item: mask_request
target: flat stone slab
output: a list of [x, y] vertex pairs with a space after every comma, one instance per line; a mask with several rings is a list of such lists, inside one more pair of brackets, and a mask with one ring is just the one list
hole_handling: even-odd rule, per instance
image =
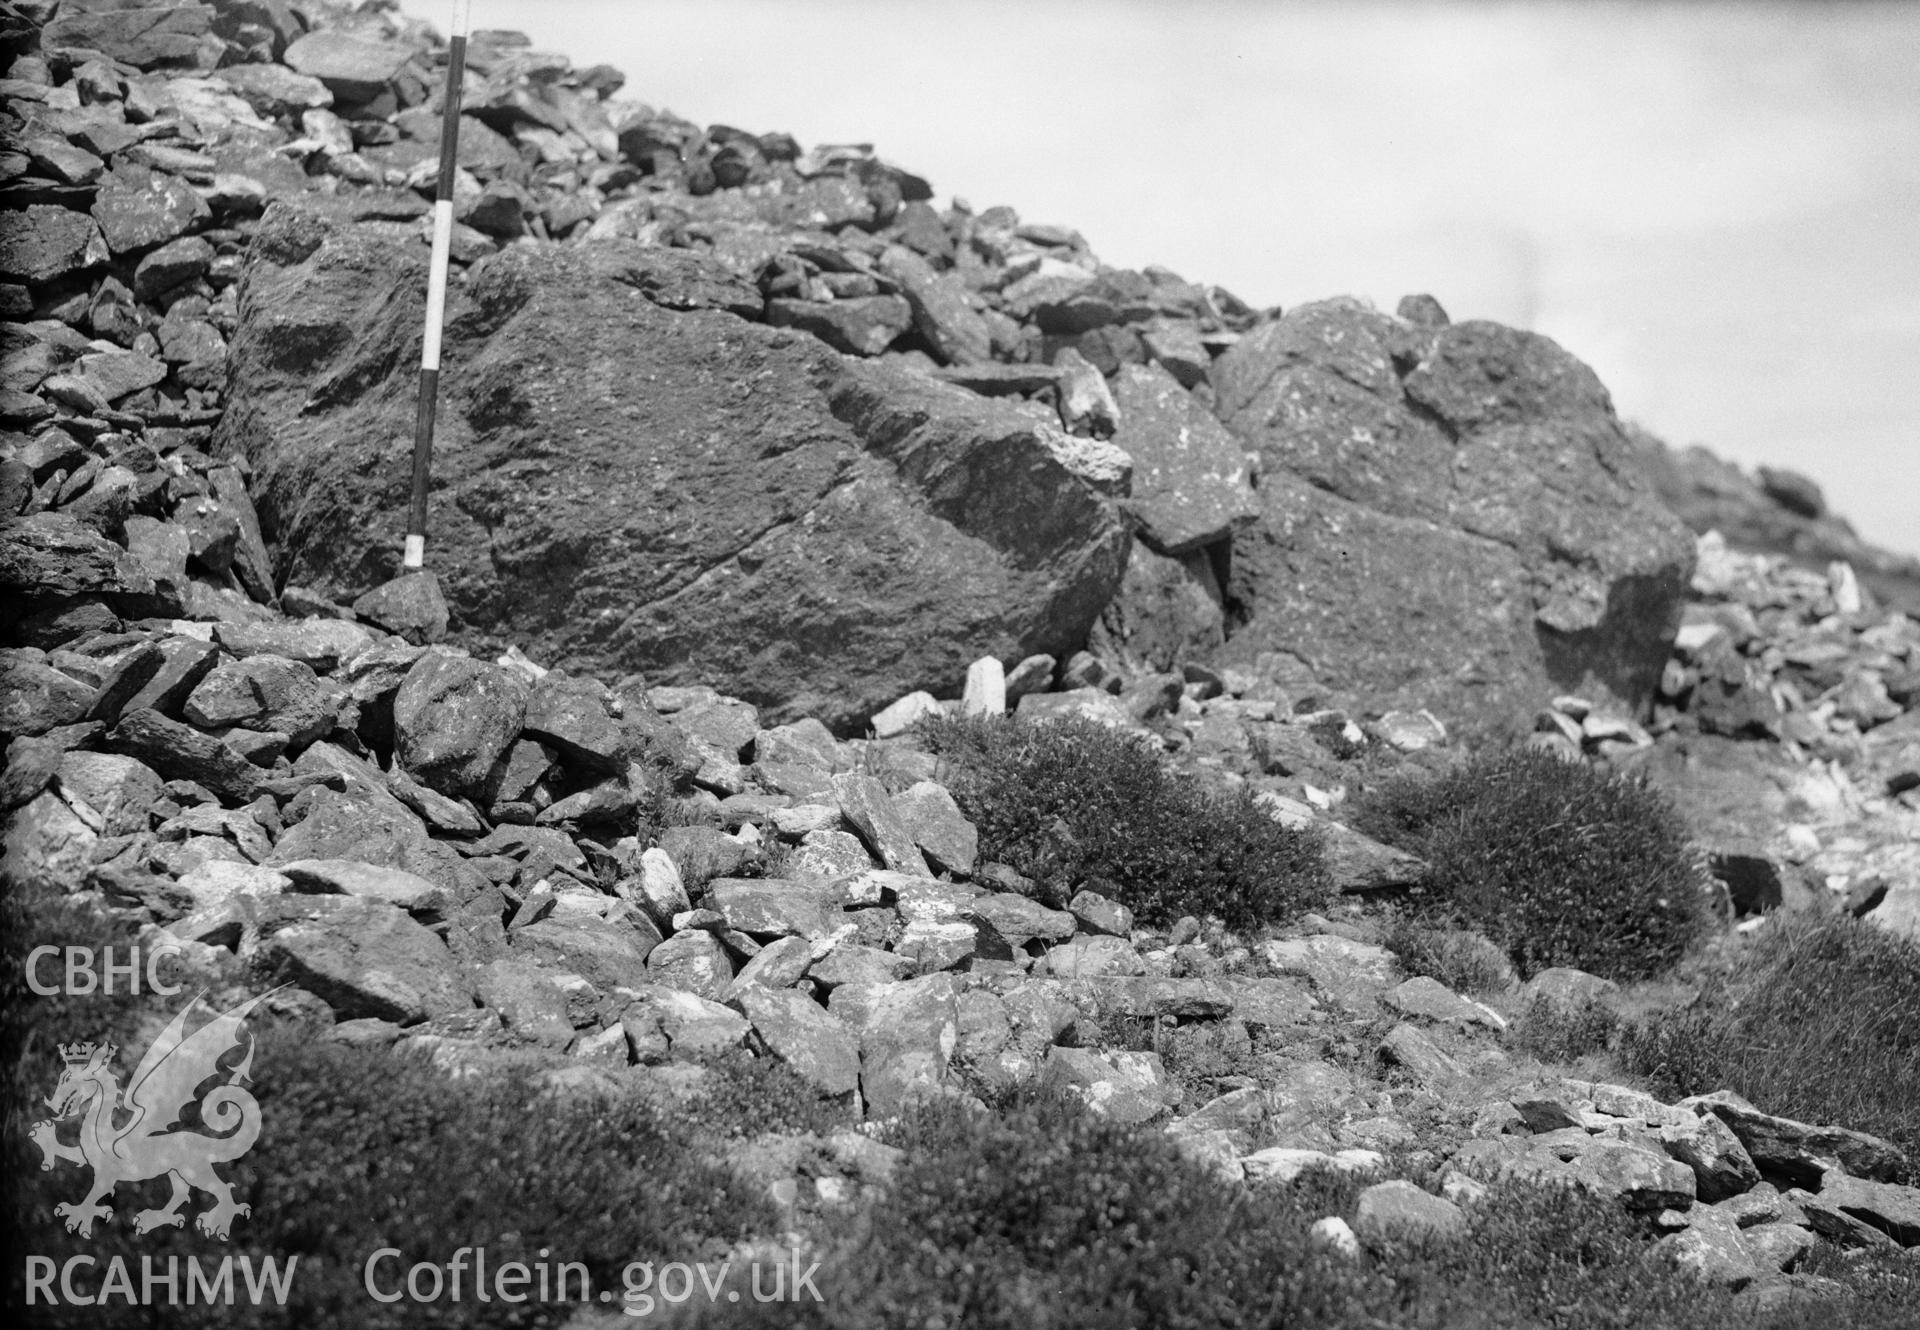
[[281, 896], [262, 904], [259, 921], [261, 962], [269, 972], [322, 998], [342, 1021], [371, 1016], [404, 1025], [471, 1009], [471, 991], [441, 940], [398, 908], [382, 900], [352, 896]]
[[1829, 1173], [1818, 1194], [1819, 1199], [1889, 1235], [1905, 1247], [1920, 1247], [1920, 1188], [1897, 1185]]
[[336, 859], [303, 859], [279, 865], [279, 869], [301, 890], [377, 898], [411, 913], [446, 910], [454, 905], [452, 894], [428, 879], [400, 868]]
[[1447, 1241], [1466, 1236], [1468, 1224], [1464, 1211], [1451, 1201], [1427, 1192], [1410, 1181], [1388, 1180], [1365, 1188], [1358, 1197], [1354, 1230], [1361, 1239], [1375, 1246], [1393, 1242]]
[[1249, 1181], [1261, 1180], [1291, 1182], [1310, 1169], [1331, 1169], [1347, 1172], [1365, 1172], [1385, 1167], [1385, 1156], [1375, 1151], [1363, 1149], [1349, 1149], [1331, 1153], [1315, 1150], [1275, 1146], [1260, 1150], [1243, 1157], [1240, 1162]]
[[1397, 960], [1388, 949], [1332, 934], [1320, 934], [1308, 937], [1276, 940], [1266, 943], [1262, 951], [1270, 965], [1284, 974], [1298, 974], [1309, 978], [1322, 995], [1353, 1014], [1368, 1014], [1374, 1010], [1377, 1000], [1400, 979]]
[[1481, 1025], [1497, 1031], [1506, 1028], [1506, 1021], [1491, 1009], [1456, 994], [1430, 976], [1417, 976], [1401, 983], [1386, 995], [1386, 1004], [1403, 1015], [1438, 1023], [1458, 1026]]

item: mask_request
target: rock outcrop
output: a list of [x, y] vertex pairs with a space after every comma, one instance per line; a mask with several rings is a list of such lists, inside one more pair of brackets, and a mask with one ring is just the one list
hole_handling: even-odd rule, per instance
[[[513, 250], [477, 264], [451, 313], [431, 519], [434, 554], [460, 630], [486, 646], [539, 637], [557, 662], [615, 677], [636, 671], [664, 684], [710, 683], [766, 706], [782, 721], [810, 714], [842, 727], [905, 690], [957, 686], [979, 646], [1007, 656], [1065, 652], [1083, 636], [1119, 581], [1129, 535], [1110, 496], [1125, 489], [1125, 458], [1028, 413], [890, 366], [853, 363], [811, 338], [749, 322], [728, 311], [664, 309], [646, 294], [691, 271], [630, 240]], [[263, 518], [277, 534], [284, 574], [344, 601], [387, 572], [404, 523], [415, 381], [417, 245], [276, 206], [255, 238], [234, 343], [224, 441], [252, 461]], [[724, 269], [690, 268], [724, 292]]]
[[1651, 703], [1691, 566], [1690, 541], [1638, 473], [1635, 454], [1600, 382], [1587, 368], [1546, 338], [1486, 323], [1414, 324], [1344, 300], [1301, 307], [1251, 332], [1213, 367], [1221, 419], [1260, 455], [1261, 519], [1237, 542], [1226, 594], [1234, 627], [1224, 656], [1300, 691], [1317, 691], [1376, 708], [1433, 704], [1444, 715], [1492, 723], [1538, 705], [1555, 691], [1583, 693], [1637, 714]]

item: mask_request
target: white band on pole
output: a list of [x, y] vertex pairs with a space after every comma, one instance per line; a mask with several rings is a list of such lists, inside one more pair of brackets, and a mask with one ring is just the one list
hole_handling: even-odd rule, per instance
[[439, 199], [434, 205], [431, 261], [421, 368], [437, 371], [440, 367], [441, 351], [453, 215], [453, 202], [449, 199]]

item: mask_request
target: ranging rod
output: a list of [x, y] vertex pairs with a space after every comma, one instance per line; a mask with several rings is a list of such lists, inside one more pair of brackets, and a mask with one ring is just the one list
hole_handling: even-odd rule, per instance
[[424, 567], [428, 498], [451, 235], [462, 89], [471, 0], [455, 0], [443, 108], [438, 177], [433, 214], [432, 245], [414, 439], [411, 504], [403, 562], [404, 570], [418, 570]]

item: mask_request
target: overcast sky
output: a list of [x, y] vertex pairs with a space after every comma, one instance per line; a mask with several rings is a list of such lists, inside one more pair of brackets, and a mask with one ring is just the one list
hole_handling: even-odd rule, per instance
[[[1009, 203], [1031, 220], [1073, 224], [1109, 264], [1162, 264], [1266, 306], [1352, 292], [1388, 308], [1406, 291], [1431, 291], [1458, 317], [1487, 317], [1542, 330], [1597, 368], [1622, 411], [1674, 443], [1704, 443], [1726, 457], [1802, 469], [1871, 540], [1920, 554], [1920, 5], [1897, 4], [1692, 4], [1393, 0], [473, 0], [474, 25], [522, 29], [542, 48], [625, 70], [625, 93], [702, 122], [791, 132], [804, 143], [863, 141], [977, 207]], [[404, 10], [446, 26], [450, 0], [405, 0]]]

